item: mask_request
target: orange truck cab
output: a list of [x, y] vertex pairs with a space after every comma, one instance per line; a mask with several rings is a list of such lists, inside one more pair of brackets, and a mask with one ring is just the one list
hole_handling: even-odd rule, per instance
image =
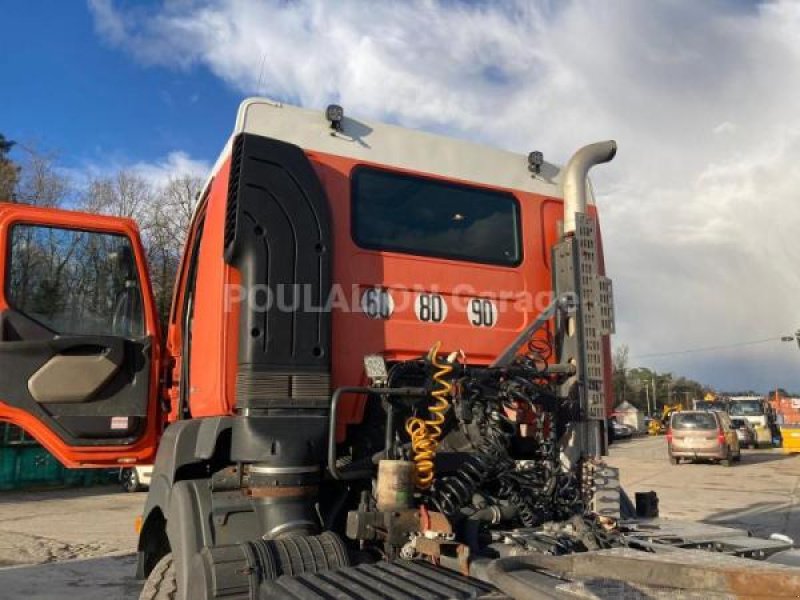
[[[455, 581], [470, 570], [462, 548], [487, 557], [491, 528], [535, 527], [598, 508], [596, 472], [605, 448], [606, 405], [611, 403], [609, 345], [614, 313], [587, 170], [614, 157], [614, 142], [595, 143], [577, 152], [564, 169], [543, 160], [541, 153], [517, 154], [451, 138], [348, 117], [335, 105], [320, 113], [256, 98], [241, 104], [234, 129], [197, 202], [165, 331], [160, 331], [137, 227], [131, 220], [0, 203], [0, 419], [21, 426], [70, 467], [156, 463], [139, 535], [139, 576], [149, 578], [142, 597], [156, 598], [170, 579], [180, 598], [290, 597], [292, 574], [349, 573], [350, 564], [408, 558], [399, 571], [357, 571], [366, 590], [382, 577], [433, 578], [416, 560], [461, 564], [445, 576]], [[336, 581], [317, 586], [321, 598]]]

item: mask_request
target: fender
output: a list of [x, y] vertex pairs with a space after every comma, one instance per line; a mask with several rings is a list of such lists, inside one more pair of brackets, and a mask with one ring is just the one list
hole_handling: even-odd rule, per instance
[[[142, 525], [138, 542], [137, 577], [145, 578], [163, 555], [171, 551], [181, 555], [184, 538], [177, 531], [186, 531], [185, 527], [177, 525], [181, 521], [194, 521], [200, 528], [206, 520], [197, 515], [186, 514], [188, 487], [190, 481], [203, 481], [207, 489], [211, 463], [224, 451], [217, 446], [221, 439], [227, 436], [232, 426], [233, 417], [213, 417], [175, 422], [167, 427], [162, 437], [157, 454], [150, 487], [142, 516]], [[174, 501], [176, 483], [187, 480], [187, 484]]]
[[138, 545], [137, 576], [145, 579], [160, 559], [170, 551], [173, 555], [179, 593], [189, 588], [189, 574], [196, 555], [206, 548], [236, 544], [251, 540], [259, 529], [259, 522], [250, 499], [242, 490], [238, 467], [230, 462], [232, 432], [236, 429], [247, 440], [249, 429], [242, 426], [248, 417], [229, 416], [178, 421], [167, 428], [160, 444], [154, 468], [151, 486], [143, 513], [143, 522]]

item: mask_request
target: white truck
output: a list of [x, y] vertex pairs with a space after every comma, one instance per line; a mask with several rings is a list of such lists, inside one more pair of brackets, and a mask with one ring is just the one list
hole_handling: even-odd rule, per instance
[[774, 417], [774, 414], [769, 404], [765, 398], [761, 396], [735, 396], [729, 398], [728, 405], [728, 411], [731, 417], [742, 418], [748, 421], [754, 427], [756, 434], [756, 447], [768, 447], [772, 445]]

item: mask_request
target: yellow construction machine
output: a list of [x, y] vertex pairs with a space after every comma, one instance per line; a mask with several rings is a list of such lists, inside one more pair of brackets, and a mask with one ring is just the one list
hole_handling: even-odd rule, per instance
[[672, 413], [683, 409], [682, 404], [678, 403], [670, 404], [664, 405], [660, 418], [651, 420], [648, 426], [648, 434], [655, 436], [664, 434], [667, 430], [670, 417]]

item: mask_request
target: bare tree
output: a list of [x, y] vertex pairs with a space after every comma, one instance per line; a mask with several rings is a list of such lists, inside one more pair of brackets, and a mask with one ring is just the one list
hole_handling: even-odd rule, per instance
[[614, 349], [612, 358], [613, 370], [617, 372], [625, 373], [628, 369], [629, 355], [629, 348], [626, 344], [622, 344]]
[[612, 376], [614, 393], [617, 402], [622, 402], [626, 400], [629, 385], [627, 380], [627, 376], [629, 356], [629, 350], [628, 346], [624, 344], [614, 349], [612, 360], [612, 368], [613, 372]]
[[189, 174], [182, 174], [169, 179], [163, 188], [161, 194], [162, 199], [161, 206], [168, 209], [165, 217], [175, 237], [181, 240], [181, 246], [192, 217], [195, 204], [203, 184], [203, 180], [199, 177]]
[[83, 196], [82, 209], [91, 212], [123, 217], [133, 218], [141, 223], [145, 222], [156, 198], [153, 187], [146, 179], [131, 171], [121, 170], [112, 175], [93, 179], [89, 184]]
[[82, 208], [87, 211], [132, 218], [138, 222], [149, 265], [152, 285], [157, 306], [162, 319], [166, 319], [171, 301], [174, 282], [197, 195], [203, 185], [200, 178], [190, 174], [176, 174], [161, 185], [154, 185], [137, 173], [130, 171], [120, 171], [112, 175], [95, 179], [90, 182], [83, 199]]
[[60, 171], [57, 166], [57, 155], [52, 152], [41, 151], [33, 146], [20, 144], [19, 147], [23, 154], [14, 199], [20, 203], [46, 207], [57, 207], [63, 204], [73, 191], [73, 187], [69, 177]]
[[142, 223], [156, 302], [163, 319], [165, 319], [169, 310], [175, 278], [182, 254], [183, 248], [193, 212], [195, 201], [203, 183], [199, 177], [187, 174], [171, 177], [157, 192], [157, 198], [152, 207], [147, 222]]

